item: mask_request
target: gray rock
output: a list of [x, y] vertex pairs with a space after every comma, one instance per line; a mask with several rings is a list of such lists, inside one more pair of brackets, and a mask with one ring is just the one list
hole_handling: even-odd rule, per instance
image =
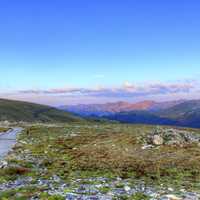
[[185, 195], [184, 196], [183, 200], [198, 200], [199, 199], [197, 195], [194, 193], [188, 193]]

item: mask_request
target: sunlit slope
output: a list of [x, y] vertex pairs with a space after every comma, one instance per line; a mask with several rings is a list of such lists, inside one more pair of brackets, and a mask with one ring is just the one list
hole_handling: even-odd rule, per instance
[[82, 120], [80, 119], [82, 118], [77, 117], [72, 114], [68, 112], [65, 112], [49, 106], [26, 102], [9, 100], [4, 99], [0, 99], [0, 121], [6, 120], [11, 121], [16, 121], [37, 122], [73, 122]]

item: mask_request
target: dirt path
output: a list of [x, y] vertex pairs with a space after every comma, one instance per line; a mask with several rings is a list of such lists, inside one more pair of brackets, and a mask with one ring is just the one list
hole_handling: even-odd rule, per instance
[[14, 128], [2, 134], [0, 134], [0, 159], [2, 159], [11, 149], [14, 145], [15, 145], [16, 141], [17, 134], [21, 132], [22, 130], [22, 128]]

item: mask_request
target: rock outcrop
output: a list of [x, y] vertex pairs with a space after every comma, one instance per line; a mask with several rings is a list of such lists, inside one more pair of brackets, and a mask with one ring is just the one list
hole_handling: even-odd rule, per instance
[[188, 132], [184, 130], [175, 129], [171, 128], [163, 128], [157, 127], [153, 132], [148, 135], [147, 139], [147, 143], [149, 144], [158, 146], [163, 145], [181, 145], [191, 143], [200, 143], [200, 135], [197, 134], [193, 132]]

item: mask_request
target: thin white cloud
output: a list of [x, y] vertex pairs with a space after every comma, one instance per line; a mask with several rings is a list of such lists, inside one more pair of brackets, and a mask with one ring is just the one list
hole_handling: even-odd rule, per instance
[[193, 81], [183, 80], [185, 81], [167, 82], [154, 82], [135, 84], [126, 81], [121, 86], [115, 87], [108, 87], [100, 86], [92, 88], [80, 88], [74, 87], [58, 88], [46, 89], [44, 90], [40, 89], [20, 90], [2, 94], [0, 94], [1, 97], [21, 100], [25, 100], [30, 101], [55, 105], [69, 103], [67, 104], [84, 103], [97, 103], [95, 102], [102, 103], [110, 101], [137, 101], [149, 99], [154, 100], [161, 100], [166, 99], [170, 100], [175, 99], [190, 98], [196, 98], [200, 97], [200, 85], [198, 81]]
[[108, 97], [133, 97], [142, 96], [157, 95], [164, 94], [183, 93], [188, 93], [198, 88], [199, 85], [197, 86], [196, 82], [190, 82], [184, 81], [186, 82], [168, 83], [152, 83], [140, 85], [134, 85], [128, 82], [125, 82], [122, 86], [118, 87], [109, 87], [87, 88], [57, 88], [46, 90], [23, 90], [16, 92], [19, 94], [33, 94], [54, 95], [81, 96], [87, 96]]

